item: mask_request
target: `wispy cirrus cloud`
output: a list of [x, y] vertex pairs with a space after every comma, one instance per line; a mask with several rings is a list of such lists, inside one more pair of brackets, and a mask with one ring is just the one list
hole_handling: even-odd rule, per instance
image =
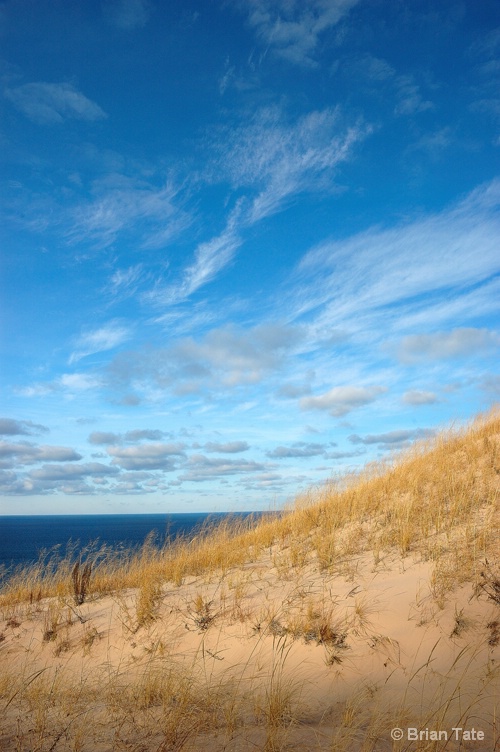
[[314, 191], [331, 192], [333, 175], [338, 166], [350, 158], [355, 145], [366, 137], [371, 128], [360, 124], [346, 125], [338, 110], [330, 109], [310, 113], [293, 124], [286, 123], [280, 108], [261, 109], [249, 125], [218, 131], [216, 139], [210, 143], [210, 151], [218, 155], [210, 160], [211, 167], [206, 172], [207, 179], [213, 182], [229, 181], [235, 191], [245, 191], [245, 196], [239, 197], [229, 214], [224, 229], [217, 235], [197, 245], [192, 263], [185, 268], [178, 281], [165, 285], [161, 280], [143, 297], [149, 301], [163, 306], [183, 302], [212, 280], [230, 264], [243, 241], [246, 229], [282, 209], [285, 204], [300, 193]]
[[464, 321], [498, 308], [498, 281], [496, 276], [500, 270], [498, 239], [500, 232], [500, 181], [495, 180], [475, 190], [455, 205], [438, 213], [388, 229], [374, 227], [342, 241], [324, 242], [306, 254], [289, 279], [290, 315], [297, 318], [314, 314], [317, 331], [329, 331], [333, 328], [370, 331], [376, 341], [389, 325], [393, 331], [420, 330], [457, 320]]
[[262, 45], [271, 50], [277, 56], [293, 64], [311, 67], [317, 66], [315, 55], [320, 37], [328, 29], [335, 26], [360, 0], [310, 0], [306, 3], [296, 0], [240, 0], [239, 6], [248, 12], [248, 21]]
[[70, 365], [90, 355], [106, 351], [113, 349], [130, 338], [131, 334], [130, 330], [117, 322], [111, 322], [97, 329], [88, 331], [82, 334], [76, 341], [76, 348], [68, 360]]
[[223, 231], [218, 235], [197, 245], [193, 260], [183, 271], [179, 280], [170, 284], [164, 285], [160, 279], [153, 288], [143, 296], [145, 300], [161, 306], [168, 305], [174, 305], [185, 301], [199, 289], [214, 279], [218, 273], [226, 267], [232, 260], [236, 251], [241, 245], [243, 241], [240, 234], [241, 199], [230, 213]]
[[99, 388], [103, 383], [101, 378], [94, 374], [81, 372], [65, 373], [53, 381], [40, 382], [24, 387], [19, 387], [15, 390], [17, 394], [30, 398], [45, 397], [59, 392], [63, 393], [66, 398], [70, 398], [75, 394]]
[[138, 264], [123, 268], [119, 268], [113, 273], [104, 288], [104, 292], [109, 294], [115, 300], [128, 298], [134, 296], [147, 276], [144, 270], [143, 264]]
[[[191, 224], [191, 218], [187, 213], [176, 205], [177, 189], [171, 184], [159, 186], [140, 178], [119, 174], [111, 174], [93, 184], [94, 197], [91, 201], [77, 205], [72, 211], [71, 224], [66, 234], [66, 239], [71, 243], [79, 243], [83, 240], [93, 243], [100, 248], [106, 248], [113, 244], [118, 236], [128, 233], [143, 249], [163, 247], [168, 244]], [[122, 283], [126, 282], [126, 277], [115, 280]], [[129, 277], [135, 274], [129, 270]]]
[[242, 224], [252, 224], [280, 210], [286, 201], [300, 193], [317, 190], [331, 192], [332, 186], [331, 179], [339, 165], [351, 157], [354, 146], [365, 138], [370, 132], [370, 127], [359, 123], [346, 124], [338, 108], [308, 113], [293, 124], [286, 123], [281, 110], [276, 107], [258, 111], [251, 123], [220, 135], [220, 156], [215, 164], [214, 173], [218, 179], [225, 176], [236, 189], [247, 188], [254, 193], [249, 195], [250, 205], [242, 216]]
[[45, 125], [50, 125], [63, 123], [67, 119], [92, 121], [107, 118], [106, 113], [94, 102], [89, 99], [72, 85], [64, 82], [60, 83], [34, 82], [15, 87], [6, 89], [5, 95], [14, 105], [20, 111], [34, 122]]

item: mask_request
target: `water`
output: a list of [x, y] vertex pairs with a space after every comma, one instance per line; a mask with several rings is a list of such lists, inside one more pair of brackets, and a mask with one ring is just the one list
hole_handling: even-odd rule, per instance
[[[64, 555], [68, 542], [77, 543], [77, 551], [98, 539], [100, 545], [105, 544], [115, 548], [127, 548], [139, 546], [151, 532], [155, 532], [155, 542], [158, 546], [162, 545], [168, 537], [172, 539], [181, 535], [189, 536], [195, 534], [196, 530], [208, 520], [216, 522], [222, 520], [227, 514], [188, 513], [184, 514], [72, 515], [0, 516], [0, 566], [13, 567], [38, 561], [40, 553], [50, 551], [57, 546], [59, 554]], [[238, 513], [230, 516], [237, 518], [245, 518], [250, 513]]]

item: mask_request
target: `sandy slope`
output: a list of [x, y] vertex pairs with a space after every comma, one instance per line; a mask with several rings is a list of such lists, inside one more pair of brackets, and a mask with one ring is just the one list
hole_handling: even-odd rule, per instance
[[[340, 575], [321, 571], [313, 560], [298, 567], [279, 567], [276, 549], [254, 563], [224, 574], [188, 579], [180, 587], [164, 586], [155, 601], [150, 620], [138, 627], [136, 590], [99, 598], [77, 607], [70, 598], [47, 600], [2, 614], [0, 657], [5, 704], [0, 739], [1, 750], [330, 749], [448, 749], [494, 750], [499, 738], [498, 713], [500, 642], [500, 607], [483, 592], [474, 593], [469, 583], [444, 596], [433, 591], [431, 562], [389, 554], [377, 561], [372, 553], [350, 558]], [[484, 733], [485, 738], [466, 741], [453, 727]], [[403, 731], [403, 741], [392, 743], [389, 731], [398, 725]], [[408, 739], [408, 726], [423, 732], [421, 740]], [[442, 741], [433, 747], [432, 732], [440, 731]]]

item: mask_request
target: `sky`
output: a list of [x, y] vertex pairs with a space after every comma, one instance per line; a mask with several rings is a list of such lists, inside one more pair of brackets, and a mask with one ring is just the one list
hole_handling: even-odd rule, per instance
[[3, 0], [0, 4], [1, 317], [0, 512], [4, 514], [171, 513], [278, 509], [298, 495], [396, 453], [446, 427], [460, 425], [499, 401], [500, 207], [500, 4], [495, 0]]

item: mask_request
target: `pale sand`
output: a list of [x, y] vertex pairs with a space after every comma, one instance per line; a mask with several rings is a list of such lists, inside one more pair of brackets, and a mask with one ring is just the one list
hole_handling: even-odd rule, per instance
[[[320, 571], [314, 560], [302, 567], [275, 568], [276, 551], [270, 551], [258, 561], [220, 576], [214, 573], [185, 581], [180, 587], [164, 585], [154, 621], [136, 628], [137, 591], [94, 599], [77, 608], [70, 598], [15, 608], [0, 625], [0, 668], [11, 689], [3, 714], [0, 749], [5, 750], [226, 750], [393, 750], [494, 750], [499, 738], [498, 712], [500, 645], [500, 607], [483, 593], [476, 594], [469, 583], [440, 598], [431, 589], [431, 563], [389, 553], [376, 563], [372, 553], [346, 561], [343, 575]], [[61, 620], [53, 640], [44, 639], [49, 605]], [[453, 727], [484, 732], [485, 740], [456, 741]], [[446, 731], [449, 740], [432, 747], [431, 731]], [[389, 731], [397, 725], [405, 731], [402, 742], [392, 743]], [[416, 727], [425, 735], [419, 742], [407, 739], [407, 727]], [[329, 625], [322, 645], [316, 626]]]

